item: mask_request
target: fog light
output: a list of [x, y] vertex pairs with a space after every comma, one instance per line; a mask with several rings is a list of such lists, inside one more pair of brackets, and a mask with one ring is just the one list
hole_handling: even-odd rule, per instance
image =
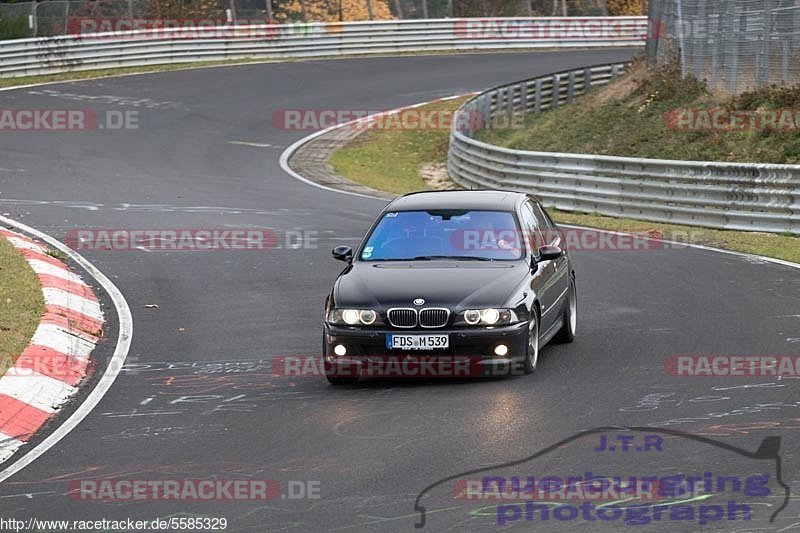
[[500, 357], [505, 356], [508, 352], [508, 348], [505, 344], [500, 344], [495, 347], [494, 351], [495, 355], [500, 356]]
[[344, 356], [347, 352], [346, 347], [343, 345], [339, 344], [334, 347], [334, 353], [338, 356]]

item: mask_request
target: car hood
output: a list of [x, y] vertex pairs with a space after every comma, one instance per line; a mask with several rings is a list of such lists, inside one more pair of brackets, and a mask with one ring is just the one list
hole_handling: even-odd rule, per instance
[[437, 261], [395, 262], [357, 262], [337, 279], [333, 298], [337, 307], [376, 308], [409, 307], [416, 298], [424, 298], [426, 307], [441, 306], [456, 310], [471, 308], [498, 307], [506, 305], [508, 300], [529, 272], [529, 268], [524, 261], [504, 262]]

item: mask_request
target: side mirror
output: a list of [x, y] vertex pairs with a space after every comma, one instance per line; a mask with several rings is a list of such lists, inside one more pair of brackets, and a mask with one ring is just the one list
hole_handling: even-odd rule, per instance
[[556, 246], [551, 246], [547, 245], [539, 248], [539, 260], [542, 261], [559, 259], [563, 255], [563, 251], [560, 247]]
[[353, 259], [353, 251], [351, 247], [347, 246], [337, 246], [332, 250], [332, 254], [335, 259], [349, 263], [351, 263]]

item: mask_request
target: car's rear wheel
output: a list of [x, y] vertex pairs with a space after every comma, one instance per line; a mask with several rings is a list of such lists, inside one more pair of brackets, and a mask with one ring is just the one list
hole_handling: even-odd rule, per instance
[[338, 376], [334, 375], [337, 371], [336, 366], [329, 363], [328, 360], [328, 348], [324, 333], [323, 334], [323, 346], [322, 350], [323, 360], [323, 367], [325, 372], [326, 378], [330, 384], [337, 386], [352, 385], [356, 384], [358, 381], [358, 376]]
[[577, 293], [576, 284], [574, 276], [570, 276], [570, 282], [567, 294], [567, 302], [563, 316], [563, 324], [556, 336], [557, 341], [563, 343], [568, 343], [573, 342], [576, 336], [577, 318]]
[[528, 329], [528, 335], [526, 347], [526, 353], [523, 365], [524, 374], [530, 374], [536, 371], [538, 365], [539, 347], [539, 320], [538, 315], [535, 311], [531, 313]]

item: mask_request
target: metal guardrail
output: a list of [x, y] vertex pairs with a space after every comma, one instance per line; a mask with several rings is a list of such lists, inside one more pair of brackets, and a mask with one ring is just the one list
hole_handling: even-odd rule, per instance
[[[176, 29], [140, 30], [128, 32], [0, 41], [0, 77], [10, 77], [51, 74], [69, 71], [206, 61], [231, 60], [255, 58], [297, 58], [348, 55], [435, 51], [502, 50], [513, 48], [535, 48], [643, 46], [647, 32], [646, 17], [598, 17], [581, 19], [571, 18], [479, 19], [484, 26], [477, 31], [467, 24], [475, 24], [475, 19], [453, 19], [299, 24]], [[484, 31], [493, 21], [499, 25], [496, 31]]]
[[625, 68], [624, 63], [575, 70], [501, 86], [482, 93], [461, 106], [456, 113], [482, 114], [484, 119], [471, 130], [456, 126], [470, 123], [454, 117], [447, 164], [450, 177], [461, 186], [527, 191], [536, 194], [545, 205], [568, 211], [594, 212], [605, 215], [723, 229], [800, 234], [800, 166], [736, 163], [679, 161], [513, 150], [492, 145], [474, 139], [476, 131], [509, 114], [537, 113], [570, 101], [590, 87], [606, 83]]

